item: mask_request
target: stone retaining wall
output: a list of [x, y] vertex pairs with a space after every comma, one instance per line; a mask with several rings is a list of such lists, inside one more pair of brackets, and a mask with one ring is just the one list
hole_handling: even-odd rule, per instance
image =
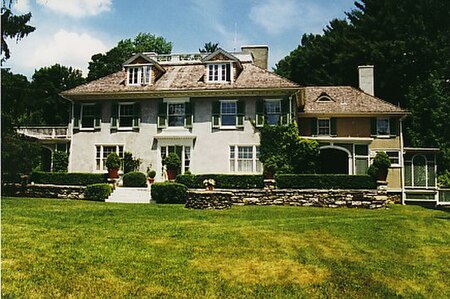
[[387, 195], [379, 195], [376, 190], [327, 190], [305, 189], [248, 189], [244, 190], [216, 190], [212, 191], [196, 190], [189, 190], [188, 198], [185, 208], [206, 209], [222, 209], [231, 207], [233, 205], [278, 205], [301, 206], [328, 207], [335, 208], [339, 207], [360, 208], [370, 208], [368, 209], [382, 208], [386, 207]]
[[85, 186], [61, 185], [39, 184], [30, 184], [23, 186], [19, 184], [6, 184], [2, 186], [2, 194], [6, 196], [12, 196], [46, 198], [76, 199], [84, 199], [84, 194]]

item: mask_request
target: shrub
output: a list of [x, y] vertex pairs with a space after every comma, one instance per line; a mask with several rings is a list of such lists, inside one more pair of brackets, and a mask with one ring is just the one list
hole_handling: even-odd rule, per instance
[[119, 169], [121, 165], [121, 161], [119, 156], [114, 152], [113, 152], [108, 155], [105, 163], [108, 170], [109, 169]]
[[183, 184], [190, 188], [204, 188], [203, 180], [208, 179], [214, 179], [216, 184], [215, 187], [217, 188], [230, 189], [241, 189], [260, 188], [264, 188], [264, 179], [262, 175], [230, 175], [214, 174], [192, 175], [188, 175], [178, 175], [175, 182]]
[[187, 187], [183, 184], [167, 182], [160, 183], [155, 183], [152, 185], [151, 192], [152, 199], [159, 203], [182, 204], [186, 203], [187, 195]]
[[42, 184], [68, 185], [88, 185], [107, 182], [107, 174], [82, 173], [63, 173], [41, 172], [33, 172], [30, 176], [30, 181], [35, 183]]
[[440, 187], [449, 188], [450, 188], [450, 171], [448, 170], [446, 170], [443, 174], [438, 177], [438, 182]]
[[155, 178], [156, 174], [156, 171], [152, 169], [148, 168], [147, 169], [147, 177], [152, 178], [152, 179]]
[[132, 153], [128, 152], [126, 152], [124, 153], [123, 164], [123, 170], [125, 174], [130, 172], [137, 171], [138, 171], [141, 163], [141, 159], [137, 158], [133, 158]]
[[364, 175], [355, 175], [333, 174], [280, 174], [275, 176], [276, 184], [278, 188], [291, 188], [308, 189], [312, 188], [323, 189], [375, 189], [377, 186], [375, 181], [370, 176]]
[[145, 187], [147, 186], [146, 181], [146, 176], [144, 173], [140, 172], [129, 172], [123, 176], [123, 186], [126, 187]]
[[377, 152], [372, 164], [368, 170], [368, 174], [373, 178], [377, 180], [380, 176], [380, 172], [385, 174], [381, 176], [385, 176], [387, 173], [388, 168], [392, 165], [391, 164], [389, 157], [386, 152], [380, 151], [381, 152]]
[[53, 164], [52, 171], [55, 172], [67, 172], [68, 168], [68, 155], [66, 152], [60, 151], [57, 151], [53, 152]]
[[91, 184], [93, 185], [88, 185], [86, 189], [85, 190], [84, 195], [85, 199], [99, 201], [104, 201], [111, 194], [112, 190], [111, 186], [108, 184]]
[[175, 153], [170, 153], [164, 160], [164, 164], [165, 164], [168, 170], [178, 170], [181, 165], [181, 160], [179, 156]]

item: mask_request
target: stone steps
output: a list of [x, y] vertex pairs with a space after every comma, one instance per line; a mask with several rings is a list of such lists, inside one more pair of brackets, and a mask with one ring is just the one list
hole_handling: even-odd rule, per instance
[[112, 194], [104, 202], [127, 203], [150, 203], [151, 197], [150, 188], [144, 188], [146, 187], [141, 188], [127, 187], [116, 187]]

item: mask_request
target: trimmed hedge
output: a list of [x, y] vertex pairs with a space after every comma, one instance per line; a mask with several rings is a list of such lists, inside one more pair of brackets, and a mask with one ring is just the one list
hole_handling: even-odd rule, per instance
[[241, 189], [260, 188], [264, 188], [264, 179], [262, 175], [232, 175], [210, 174], [203, 174], [201, 175], [178, 175], [176, 178], [176, 182], [186, 185], [189, 188], [204, 188], [203, 181], [206, 179], [214, 179], [216, 184], [215, 185], [216, 188], [231, 189]]
[[277, 188], [285, 188], [308, 189], [376, 189], [377, 187], [376, 183], [373, 178], [367, 175], [355, 175], [333, 174], [280, 174], [275, 176], [276, 184]]
[[32, 172], [30, 176], [30, 181], [39, 184], [44, 184], [67, 185], [88, 185], [102, 183], [107, 183], [107, 174], [81, 173], [63, 173], [41, 172]]
[[111, 194], [112, 190], [111, 186], [108, 184], [93, 184], [87, 186], [84, 192], [84, 195], [85, 199], [97, 201], [104, 201]]
[[140, 172], [128, 172], [130, 173], [126, 173], [123, 177], [123, 186], [126, 187], [146, 187], [147, 185], [147, 179], [145, 174]]
[[160, 183], [156, 183], [152, 184], [151, 190], [151, 194], [153, 201], [154, 199], [157, 203], [180, 204], [185, 204], [187, 199], [187, 193], [188, 189], [185, 185], [177, 183], [165, 182]]

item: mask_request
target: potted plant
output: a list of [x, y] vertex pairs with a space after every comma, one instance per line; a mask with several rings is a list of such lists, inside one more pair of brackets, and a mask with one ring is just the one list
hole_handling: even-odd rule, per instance
[[167, 176], [169, 180], [171, 180], [175, 179], [176, 176], [179, 169], [181, 165], [181, 160], [179, 156], [175, 153], [170, 153], [164, 160], [164, 165], [166, 166], [167, 170]]
[[215, 184], [215, 180], [213, 179], [205, 179], [203, 182], [203, 184], [205, 187], [207, 191], [212, 191], [214, 188]]
[[147, 167], [147, 177], [148, 181], [151, 185], [153, 182], [154, 184], [156, 173], [157, 172], [149, 167]]
[[105, 163], [108, 170], [108, 174], [109, 178], [118, 178], [119, 176], [118, 172], [120, 168], [121, 164], [121, 160], [119, 156], [115, 153], [113, 152], [108, 155]]
[[375, 178], [378, 181], [386, 181], [387, 176], [388, 172], [388, 168], [392, 165], [391, 164], [389, 157], [386, 152], [377, 152], [372, 164], [369, 168], [368, 170], [368, 174]]

